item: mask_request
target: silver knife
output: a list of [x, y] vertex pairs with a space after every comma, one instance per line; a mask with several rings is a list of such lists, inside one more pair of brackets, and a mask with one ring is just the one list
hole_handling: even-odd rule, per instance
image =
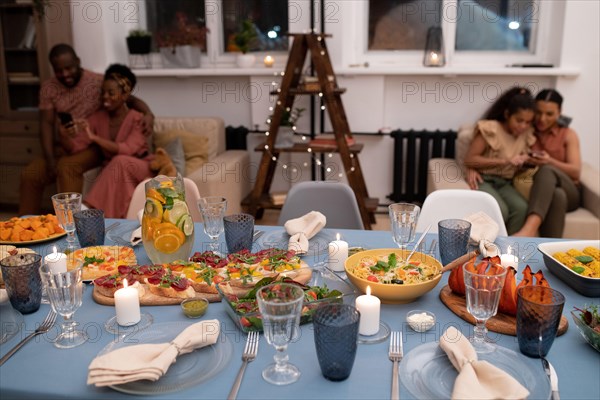
[[428, 233], [432, 226], [432, 224], [430, 224], [421, 235], [417, 241], [413, 249], [409, 254], [405, 261], [405, 262], [407, 265], [409, 261], [413, 255], [416, 251], [418, 247], [421, 243], [425, 237], [427, 233]]
[[560, 400], [558, 385], [558, 378], [555, 370], [553, 366], [543, 357], [541, 359], [546, 374], [550, 382], [551, 386], [552, 393], [551, 400]]

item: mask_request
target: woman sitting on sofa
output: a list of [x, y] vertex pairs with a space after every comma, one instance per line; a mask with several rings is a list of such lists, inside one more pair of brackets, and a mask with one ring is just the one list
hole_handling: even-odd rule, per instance
[[114, 64], [110, 66], [105, 75], [102, 87], [103, 108], [94, 113], [86, 120], [75, 121], [80, 129], [88, 135], [78, 135], [73, 141], [71, 152], [77, 152], [92, 144], [99, 146], [104, 156], [104, 162], [102, 170], [89, 192], [84, 198], [84, 203], [91, 208], [102, 209], [108, 218], [125, 218], [134, 189], [143, 180], [153, 176], [150, 166], [151, 156], [149, 152], [147, 139], [143, 132], [142, 125], [142, 114], [129, 108], [126, 103], [136, 83], [136, 78], [129, 68], [123, 65]]
[[578, 136], [574, 130], [561, 125], [559, 121], [563, 98], [555, 89], [544, 89], [536, 97], [536, 114], [535, 125], [537, 141], [534, 145], [532, 156], [528, 162], [540, 167], [535, 175], [529, 198], [529, 205], [524, 226], [514, 236], [534, 236], [539, 232], [540, 236], [559, 238], [563, 235], [566, 213], [579, 207], [580, 201], [580, 192], [579, 181], [581, 170], [581, 156]]
[[486, 113], [483, 120], [479, 121], [476, 125], [473, 138], [464, 161], [466, 167], [477, 171], [481, 176], [481, 182], [477, 188], [490, 194], [498, 201], [506, 226], [509, 235], [515, 234], [523, 225], [527, 214], [527, 202], [512, 185], [512, 179], [527, 160], [529, 150], [536, 140], [533, 131], [532, 123], [534, 118], [535, 106], [533, 98], [527, 89], [515, 87], [504, 93], [490, 108]]

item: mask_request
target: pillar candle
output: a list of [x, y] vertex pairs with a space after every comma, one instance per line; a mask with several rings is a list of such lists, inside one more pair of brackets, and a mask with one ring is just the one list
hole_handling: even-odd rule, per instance
[[137, 324], [141, 320], [139, 297], [137, 288], [126, 285], [128, 280], [124, 279], [123, 284], [124, 287], [116, 291], [114, 295], [117, 323], [122, 326], [129, 326]]
[[268, 55], [264, 57], [264, 65], [267, 67], [273, 67], [274, 63], [274, 58], [272, 56]]
[[518, 267], [519, 261], [517, 256], [512, 254], [511, 247], [509, 246], [507, 250], [507, 254], [502, 254], [500, 255], [501, 265], [506, 268], [511, 267], [512, 267], [517, 271], [518, 271]]
[[372, 296], [370, 286], [367, 286], [366, 294], [356, 298], [355, 305], [360, 313], [359, 334], [368, 336], [378, 334], [380, 322], [380, 301], [376, 296]]
[[53, 246], [53, 253], [49, 254], [44, 257], [44, 261], [48, 266], [50, 272], [55, 274], [67, 272], [67, 258], [66, 254], [57, 252], [57, 246]]
[[348, 242], [340, 240], [340, 236], [339, 232], [336, 236], [336, 240], [329, 243], [328, 248], [328, 252], [329, 256], [328, 261], [328, 265], [331, 270], [339, 272], [344, 271], [344, 267], [345, 261], [348, 257]]

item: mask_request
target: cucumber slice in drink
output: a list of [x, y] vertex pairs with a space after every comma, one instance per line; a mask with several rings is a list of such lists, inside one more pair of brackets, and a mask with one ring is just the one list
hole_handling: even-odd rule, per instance
[[190, 236], [193, 232], [193, 220], [190, 214], [186, 214], [186, 215], [181, 216], [176, 225], [186, 236]]
[[177, 224], [182, 216], [189, 215], [189, 210], [187, 204], [183, 201], [179, 200], [175, 200], [171, 209], [169, 210], [168, 217], [169, 222], [177, 225]]

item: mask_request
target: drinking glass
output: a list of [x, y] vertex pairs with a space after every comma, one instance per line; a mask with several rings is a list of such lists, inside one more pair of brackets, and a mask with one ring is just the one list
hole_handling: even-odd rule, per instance
[[388, 206], [392, 233], [394, 242], [402, 249], [406, 249], [407, 245], [414, 239], [416, 231], [416, 227], [420, 212], [420, 207], [416, 205], [408, 203], [395, 203]]
[[209, 246], [210, 250], [218, 254], [218, 238], [224, 230], [223, 220], [227, 206], [227, 202], [225, 198], [221, 197], [205, 197], [198, 200], [198, 206], [202, 215], [203, 219], [204, 232], [210, 237], [212, 241]]
[[52, 200], [56, 216], [60, 225], [67, 233], [67, 241], [69, 249], [75, 249], [75, 232], [76, 227], [74, 221], [73, 214], [81, 210], [82, 195], [80, 193], [68, 192], [60, 193], [52, 196]]
[[495, 345], [485, 341], [487, 334], [486, 322], [490, 318], [496, 315], [500, 298], [506, 277], [507, 269], [497, 264], [490, 265], [490, 270], [481, 274], [470, 271], [464, 264], [463, 269], [466, 292], [466, 303], [468, 312], [475, 318], [476, 324], [472, 341], [473, 346], [477, 353], [489, 353], [495, 351]]
[[76, 329], [77, 324], [72, 318], [77, 309], [81, 306], [82, 302], [83, 283], [82, 282], [82, 266], [69, 271], [61, 273], [53, 273], [48, 264], [43, 264], [40, 268], [40, 274], [46, 287], [52, 309], [63, 317], [62, 330], [61, 334], [55, 340], [54, 345], [59, 348], [70, 348], [78, 346], [86, 342], [88, 338], [84, 332]]
[[278, 283], [262, 287], [256, 294], [258, 304], [262, 317], [264, 334], [268, 343], [275, 347], [276, 353], [274, 357], [275, 363], [269, 365], [263, 370], [262, 375], [267, 382], [277, 385], [286, 385], [297, 381], [301, 374], [299, 369], [288, 361], [289, 357], [286, 352], [288, 344], [291, 340], [299, 335], [299, 325], [304, 296], [304, 292], [301, 287], [293, 284]]

